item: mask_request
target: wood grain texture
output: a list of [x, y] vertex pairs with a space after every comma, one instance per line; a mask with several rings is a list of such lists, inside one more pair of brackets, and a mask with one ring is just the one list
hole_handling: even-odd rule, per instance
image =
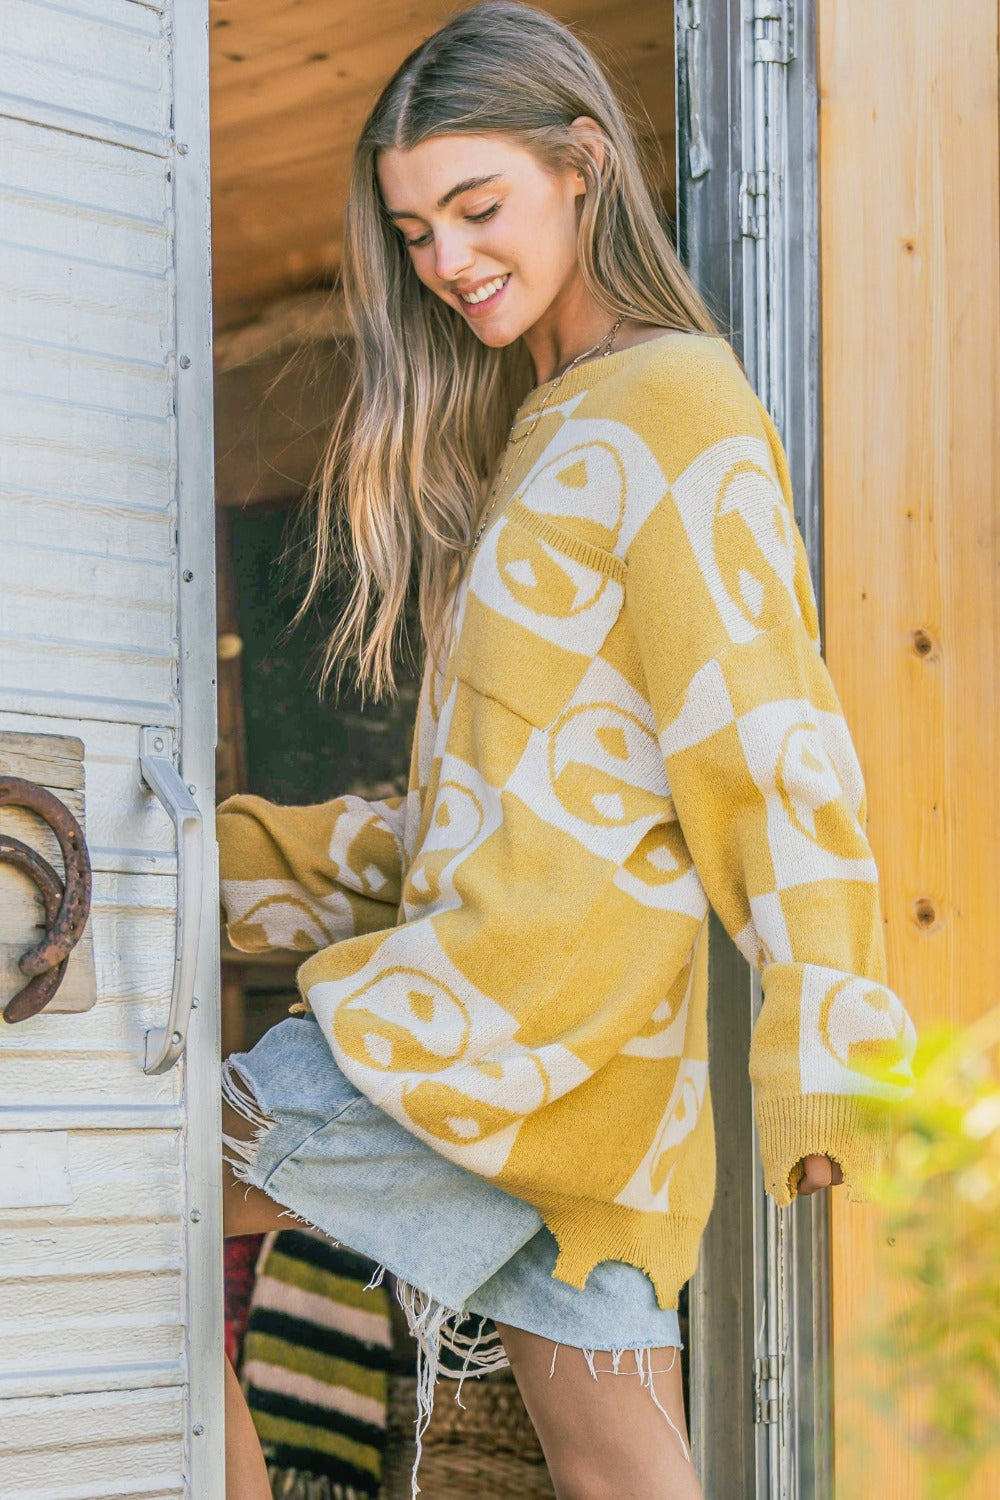
[[[142, 1072], [146, 1031], [166, 1021], [174, 968], [177, 886], [173, 830], [164, 811], [138, 778], [138, 727], [178, 722], [178, 679], [201, 654], [197, 630], [185, 625], [183, 657], [178, 642], [179, 557], [199, 530], [189, 496], [197, 490], [211, 514], [211, 475], [192, 458], [197, 403], [208, 414], [198, 356], [208, 349], [206, 233], [198, 192], [208, 124], [199, 113], [196, 36], [205, 9], [146, 0], [4, 0], [0, 25], [0, 392], [0, 729], [20, 736], [19, 769], [58, 788], [60, 779], [35, 773], [23, 736], [56, 733], [81, 741], [86, 767], [87, 835], [95, 870], [91, 927], [98, 1002], [87, 1014], [46, 1014], [0, 1029], [0, 1123], [10, 1186], [0, 1218], [0, 1495], [35, 1500], [215, 1495], [225, 1486], [201, 1481], [206, 1463], [189, 1439], [195, 1409], [206, 1424], [202, 1450], [214, 1451], [215, 1382], [202, 1376], [220, 1313], [212, 1284], [218, 1254], [186, 1255], [191, 1201], [199, 1203], [205, 1243], [214, 1245], [214, 1170], [212, 1129], [214, 1006], [203, 1002], [192, 1023], [192, 1059], [154, 1079]], [[208, 714], [211, 665], [185, 711], [185, 774], [207, 785], [207, 760], [188, 757]], [[185, 175], [172, 133], [190, 131]], [[24, 926], [4, 913], [0, 941]], [[63, 786], [67, 802], [80, 797], [83, 781]], [[53, 1136], [66, 1131], [63, 1169]], [[208, 538], [195, 567], [211, 561]], [[23, 1186], [33, 1163], [41, 1182]], [[192, 374], [180, 393], [179, 368]]]
[[[935, 1020], [970, 1021], [1000, 999], [1000, 859], [1000, 551], [997, 398], [1000, 357], [997, 0], [964, 0], [959, 8], [909, 0], [819, 0], [820, 140], [826, 654], [857, 744], [869, 791], [869, 833], [880, 866], [890, 977], [920, 1026]], [[864, 1378], [885, 1385], [893, 1371], [859, 1364], [856, 1342], [872, 1319], [883, 1320], [891, 1293], [891, 1254], [875, 1212], [834, 1204], [833, 1254], [838, 1493], [910, 1500], [920, 1489], [911, 1436], [918, 1414], [910, 1409], [895, 1430], [857, 1424]], [[996, 1473], [968, 1495], [983, 1500], [1000, 1485]]]
[[[0, 1400], [0, 1428], [4, 1433], [0, 1473], [16, 1476], [18, 1496], [72, 1497], [76, 1500], [139, 1500], [181, 1500], [190, 1493], [177, 1465], [176, 1454], [185, 1440], [185, 1391], [178, 1385], [172, 1388], [101, 1391]], [[114, 1478], [108, 1474], [109, 1455], [114, 1455]]]
[[[443, 0], [385, 0], [365, 10], [341, 0], [211, 0], [212, 86], [213, 265], [216, 326], [223, 329], [241, 323], [274, 298], [334, 278], [340, 262], [344, 203], [350, 155], [365, 116], [394, 68], [456, 8]], [[668, 200], [672, 192], [674, 141], [673, 104], [673, 29], [670, 8], [654, 0], [556, 0], [543, 8], [577, 26], [598, 51], [627, 94], [642, 100], [636, 116], [646, 147], [663, 154]]]
[[[6, 243], [0, 266], [0, 434], [5, 456], [0, 477], [0, 709], [170, 725], [176, 716], [175, 382], [171, 183], [163, 159], [104, 139], [94, 121], [76, 120], [73, 133], [4, 117], [5, 45], [51, 52], [80, 40], [79, 77], [100, 55], [106, 83], [119, 69], [142, 92], [166, 65], [161, 20], [153, 10], [115, 0], [59, 13], [67, 28], [63, 39], [34, 0], [15, 0], [0, 40], [0, 207]], [[91, 102], [114, 121], [115, 102], [93, 84]]]
[[115, 142], [141, 152], [165, 155], [170, 115], [169, 32], [156, 5], [125, 0], [77, 0], [60, 5], [56, 23], [52, 8], [35, 0], [4, 0], [0, 52], [0, 114], [96, 139]]

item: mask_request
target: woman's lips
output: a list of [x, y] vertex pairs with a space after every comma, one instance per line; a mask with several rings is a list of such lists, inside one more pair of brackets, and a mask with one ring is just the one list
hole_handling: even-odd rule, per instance
[[507, 279], [499, 290], [488, 298], [476, 303], [467, 303], [459, 297], [458, 301], [463, 312], [472, 318], [481, 317], [492, 311], [503, 297], [510, 283], [510, 274]]

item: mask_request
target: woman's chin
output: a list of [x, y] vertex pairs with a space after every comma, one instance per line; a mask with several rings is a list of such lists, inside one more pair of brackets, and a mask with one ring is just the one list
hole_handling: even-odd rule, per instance
[[481, 343], [492, 348], [507, 348], [521, 338], [529, 325], [505, 315], [504, 317], [489, 317], [479, 320], [469, 318], [465, 320], [473, 333]]
[[492, 348], [503, 348], [508, 347], [515, 342], [521, 336], [520, 331], [512, 332], [506, 329], [495, 329], [473, 326], [472, 331], [482, 344]]

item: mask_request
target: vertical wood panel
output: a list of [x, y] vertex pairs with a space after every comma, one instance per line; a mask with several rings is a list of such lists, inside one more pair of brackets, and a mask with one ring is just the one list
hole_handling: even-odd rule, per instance
[[[891, 981], [920, 1023], [971, 1020], [1000, 998], [1000, 859], [1000, 540], [997, 400], [1000, 328], [997, 123], [997, 3], [987, 0], [944, 6], [925, 0], [819, 0], [819, 49], [826, 654], [857, 743], [869, 790], [871, 839], [880, 865]], [[839, 1494], [860, 1456], [866, 1475], [861, 1493], [910, 1500], [920, 1492], [907, 1426], [851, 1442], [858, 1392], [851, 1340], [885, 1309], [885, 1273], [876, 1269], [879, 1232], [875, 1215], [838, 1201], [833, 1210], [833, 1295]], [[995, 1476], [973, 1492], [978, 1499], [997, 1492]]]

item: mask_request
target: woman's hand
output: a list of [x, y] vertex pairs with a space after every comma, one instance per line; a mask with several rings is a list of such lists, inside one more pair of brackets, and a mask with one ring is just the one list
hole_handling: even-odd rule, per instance
[[808, 1155], [803, 1158], [803, 1174], [798, 1186], [798, 1195], [810, 1195], [820, 1189], [841, 1184], [843, 1180], [843, 1174], [840, 1165], [827, 1156], [823, 1155]]

